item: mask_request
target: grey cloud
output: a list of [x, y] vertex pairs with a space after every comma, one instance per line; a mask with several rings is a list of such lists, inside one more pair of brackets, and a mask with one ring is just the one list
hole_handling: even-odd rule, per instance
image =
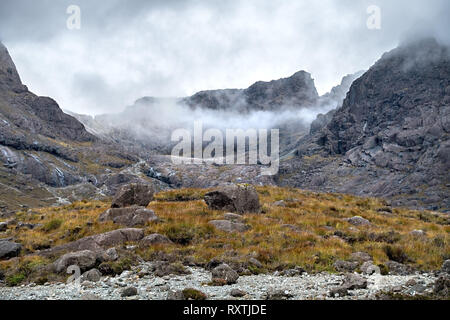
[[[340, 82], [343, 75], [366, 69], [384, 53], [405, 39], [431, 34], [450, 44], [450, 2], [446, 0], [359, 0], [325, 0], [321, 1], [255, 0], [240, 1], [198, 0], [113, 0], [101, 1], [75, 0], [1, 0], [0, 5], [0, 38], [8, 46], [24, 82], [36, 93], [55, 97], [62, 107], [76, 112], [96, 114], [119, 111], [142, 96], [186, 96], [201, 90], [224, 88], [244, 88], [259, 80], [266, 81], [288, 76], [302, 69], [312, 73], [321, 94]], [[79, 5], [82, 10], [82, 28], [78, 32], [66, 29], [66, 7], [71, 4]], [[382, 30], [369, 30], [366, 26], [367, 15], [366, 10], [369, 5], [379, 5], [382, 15]]]

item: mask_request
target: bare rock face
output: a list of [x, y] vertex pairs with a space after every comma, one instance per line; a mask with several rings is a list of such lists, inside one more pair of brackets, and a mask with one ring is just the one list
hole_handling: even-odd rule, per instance
[[149, 185], [139, 184], [131, 184], [121, 188], [114, 198], [111, 207], [114, 208], [123, 208], [132, 206], [136, 206], [147, 207], [149, 203], [153, 200], [154, 192], [153, 188]]
[[205, 201], [210, 209], [228, 211], [238, 213], [256, 213], [260, 211], [259, 197], [254, 187], [247, 185], [227, 185], [215, 191], [205, 194]]
[[125, 208], [111, 208], [107, 210], [107, 211], [100, 215], [99, 220], [100, 222], [109, 221], [129, 227], [135, 227], [140, 225], [144, 225], [149, 222], [154, 222], [159, 220], [154, 211], [147, 209], [143, 207], [129, 207]]

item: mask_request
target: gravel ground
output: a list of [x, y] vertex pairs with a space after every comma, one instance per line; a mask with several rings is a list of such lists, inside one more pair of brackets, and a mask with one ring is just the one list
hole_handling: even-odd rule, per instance
[[[365, 276], [368, 282], [367, 289], [349, 291], [349, 296], [333, 298], [327, 296], [330, 290], [342, 284], [344, 276], [325, 273], [312, 275], [308, 274], [292, 277], [273, 275], [240, 276], [235, 285], [217, 287], [206, 284], [211, 281], [211, 273], [203, 269], [197, 268], [187, 268], [193, 273], [189, 275], [157, 277], [149, 273], [142, 276], [142, 270], [148, 269], [149, 264], [144, 264], [132, 270], [123, 272], [120, 276], [112, 277], [103, 277], [96, 283], [85, 281], [80, 284], [66, 284], [62, 283], [39, 286], [32, 284], [12, 288], [6, 287], [0, 287], [0, 300], [63, 300], [96, 299], [112, 300], [125, 299], [165, 300], [170, 290], [182, 290], [186, 288], [195, 288], [205, 293], [211, 300], [236, 299], [230, 296], [231, 289], [239, 289], [249, 293], [241, 299], [250, 300], [265, 299], [268, 292], [276, 290], [281, 290], [295, 300], [316, 299], [374, 299], [376, 292], [391, 290], [405, 292], [412, 294], [432, 292], [432, 285], [436, 279], [433, 274], [418, 274], [406, 276], [380, 275]], [[122, 290], [130, 285], [137, 289], [138, 295], [131, 297], [121, 297]]]

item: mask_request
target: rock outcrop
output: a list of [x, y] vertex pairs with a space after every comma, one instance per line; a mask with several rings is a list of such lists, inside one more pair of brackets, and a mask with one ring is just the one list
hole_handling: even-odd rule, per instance
[[237, 213], [253, 213], [261, 211], [260, 210], [259, 198], [255, 188], [249, 185], [237, 184], [221, 186], [218, 190], [210, 192], [205, 195], [205, 201], [211, 210], [224, 210]]

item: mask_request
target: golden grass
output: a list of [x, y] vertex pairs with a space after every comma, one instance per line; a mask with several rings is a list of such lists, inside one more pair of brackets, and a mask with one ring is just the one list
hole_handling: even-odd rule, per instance
[[[177, 242], [173, 245], [152, 247], [138, 252], [145, 257], [150, 257], [154, 252], [162, 251], [184, 258], [188, 257], [199, 263], [205, 263], [214, 258], [234, 252], [237, 257], [257, 256], [266, 270], [298, 265], [312, 272], [333, 271], [333, 263], [339, 259], [348, 259], [352, 252], [365, 251], [372, 255], [376, 264], [388, 261], [385, 248], [389, 245], [399, 249], [407, 255], [415, 266], [423, 270], [439, 269], [444, 259], [450, 258], [449, 235], [450, 229], [448, 216], [433, 212], [417, 211], [405, 209], [389, 209], [383, 200], [346, 195], [309, 192], [291, 188], [265, 187], [257, 187], [265, 214], [245, 214], [245, 221], [253, 227], [248, 232], [231, 234], [219, 231], [208, 224], [211, 220], [222, 219], [224, 212], [209, 210], [202, 199], [207, 190], [191, 189], [178, 190], [159, 193], [149, 206], [163, 221], [145, 226], [145, 234], [158, 233], [165, 234]], [[43, 224], [43, 227], [32, 230], [8, 230], [6, 236], [13, 236], [26, 248], [25, 252], [31, 253], [39, 248], [58, 245], [87, 236], [109, 231], [121, 227], [110, 223], [97, 223], [98, 216], [109, 207], [109, 203], [98, 201], [85, 201], [62, 207], [38, 209], [28, 212], [18, 212], [18, 221]], [[372, 226], [356, 227], [343, 220], [356, 215], [361, 216], [371, 221]], [[410, 235], [411, 230], [423, 229], [428, 234], [425, 239], [416, 238]], [[347, 242], [333, 235], [337, 230], [353, 241]], [[273, 202], [284, 199], [286, 207], [273, 206]], [[298, 228], [299, 232], [283, 227], [286, 223]], [[383, 209], [392, 211], [391, 215], [382, 214]], [[6, 266], [9, 262], [1, 262], [0, 266]], [[61, 225], [57, 226], [56, 220], [62, 221]], [[395, 236], [389, 235], [391, 231], [396, 232]], [[45, 227], [54, 224], [54, 229]]]

